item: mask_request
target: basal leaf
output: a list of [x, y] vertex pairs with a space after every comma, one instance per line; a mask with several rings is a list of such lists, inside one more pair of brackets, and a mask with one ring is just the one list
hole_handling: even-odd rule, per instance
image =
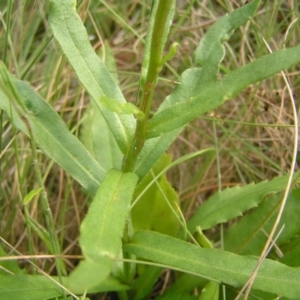
[[195, 232], [197, 226], [200, 226], [202, 230], [211, 228], [217, 224], [225, 222], [235, 217], [238, 217], [251, 208], [258, 206], [259, 203], [263, 201], [264, 197], [269, 194], [279, 192], [285, 189], [289, 175], [284, 175], [286, 176], [276, 177], [270, 181], [266, 181], [255, 184], [250, 184], [243, 187], [235, 187], [218, 192], [211, 197], [200, 206], [187, 224], [189, 229], [192, 233]]
[[217, 107], [227, 100], [231, 99], [248, 86], [264, 79], [272, 76], [285, 69], [292, 67], [300, 61], [300, 45], [292, 48], [279, 50], [271, 54], [266, 55], [230, 73], [220, 80], [212, 83], [202, 90], [198, 95], [183, 99], [183, 102], [177, 103], [171, 106], [161, 110], [155, 114], [153, 118], [149, 122], [149, 131], [148, 138], [152, 138], [185, 125], [200, 115]]
[[112, 78], [105, 66], [94, 51], [91, 45], [85, 28], [80, 18], [76, 12], [76, 0], [67, 0], [63, 1], [57, 0], [50, 0], [49, 20], [54, 36], [68, 60], [77, 74], [78, 78], [97, 104], [101, 111], [114, 135], [119, 146], [123, 153], [126, 153], [133, 135], [135, 124], [135, 118], [131, 115], [120, 115], [105, 108], [99, 100], [101, 96], [106, 96], [121, 103], [126, 102], [121, 91]]
[[[140, 231], [135, 234], [132, 239], [130, 244], [125, 245], [125, 250], [138, 257], [158, 263], [174, 269], [215, 280], [239, 288], [243, 286], [253, 271], [259, 259], [253, 256], [241, 256], [220, 250], [201, 248], [175, 238], [153, 232], [145, 231]], [[295, 299], [299, 299], [300, 289], [300, 268], [292, 268], [272, 260], [265, 259], [260, 268], [253, 284], [253, 289], [260, 290]]]
[[9, 76], [4, 66], [1, 65], [0, 88], [0, 108], [4, 110], [15, 127], [25, 133], [27, 136], [32, 137], [43, 152], [56, 162], [86, 189], [95, 194], [104, 175], [104, 170], [90, 154], [76, 137], [72, 135], [65, 124], [51, 106], [47, 103], [26, 83]]

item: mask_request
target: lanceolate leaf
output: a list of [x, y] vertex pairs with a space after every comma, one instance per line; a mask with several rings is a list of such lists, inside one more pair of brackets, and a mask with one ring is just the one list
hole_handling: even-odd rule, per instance
[[106, 175], [90, 207], [87, 215], [81, 224], [79, 241], [85, 260], [81, 262], [77, 268], [72, 273], [68, 279], [67, 287], [72, 290], [85, 289], [89, 290], [99, 285], [107, 278], [111, 271], [111, 267], [112, 259], [116, 258], [120, 251], [122, 244], [121, 240], [125, 224], [129, 211], [134, 189], [138, 179], [137, 175], [133, 173], [126, 173], [116, 170], [110, 170]]
[[[65, 124], [54, 110], [28, 85], [24, 82], [11, 77], [6, 73], [7, 76], [2, 76], [0, 82], [0, 108], [5, 111], [13, 124], [16, 128], [22, 131], [28, 136], [32, 136], [43, 152], [56, 162], [63, 168], [86, 189], [95, 194], [104, 175], [104, 170], [89, 153], [75, 136], [71, 134]], [[16, 90], [20, 102], [18, 105], [12, 90]], [[1, 72], [8, 72], [2, 66]], [[23, 108], [19, 107], [17, 105], [23, 106]]]
[[[205, 277], [231, 285], [237, 288], [241, 287], [248, 279], [258, 262], [258, 258], [251, 256], [240, 256], [232, 253], [219, 250], [202, 248], [174, 238], [154, 232], [144, 231], [140, 231], [135, 234], [132, 239], [130, 244], [125, 245], [125, 250], [138, 257], [158, 263], [174, 269], [200, 276]], [[253, 289], [265, 291], [294, 299], [298, 299], [300, 294], [300, 268], [292, 268], [272, 260], [265, 259], [260, 268], [253, 285]]]
[[67, 0], [63, 1], [57, 0], [50, 0], [49, 21], [55, 38], [60, 45], [63, 51], [76, 73], [79, 79], [83, 85], [90, 94], [100, 109], [113, 133], [122, 152], [126, 152], [133, 135], [135, 124], [135, 118], [131, 115], [120, 115], [105, 108], [99, 100], [101, 96], [106, 96], [121, 103], [126, 102], [121, 91], [112, 78], [105, 66], [94, 51], [90, 43], [85, 27], [76, 12], [76, 0]]
[[85, 257], [96, 259], [101, 256], [107, 256], [111, 258], [115, 258], [121, 247], [121, 239], [127, 215], [128, 215], [133, 194], [138, 178], [134, 173], [126, 173], [116, 170], [110, 170], [106, 175], [90, 207], [87, 215], [81, 225], [79, 242]]
[[221, 80], [210, 84], [198, 95], [187, 98], [186, 97], [184, 103], [179, 103], [158, 112], [154, 116], [149, 122], [149, 131], [148, 138], [155, 137], [184, 125], [196, 118], [200, 115], [217, 107], [227, 100], [231, 99], [248, 86], [252, 84], [274, 75], [283, 70], [291, 67], [300, 61], [300, 45], [289, 49], [283, 49], [262, 57], [230, 73]]
[[[243, 187], [236, 187], [224, 190], [215, 194], [206, 201], [199, 207], [194, 215], [187, 224], [189, 230], [193, 233], [196, 229], [198, 225], [204, 230], [212, 227], [219, 223], [225, 222], [233, 218], [241, 215], [246, 211], [254, 207], [258, 206], [259, 203], [262, 202], [265, 196], [271, 193], [275, 193], [284, 190], [287, 184], [288, 175], [277, 177], [270, 181], [261, 182], [257, 184], [250, 184]], [[298, 171], [295, 176], [300, 173]]]

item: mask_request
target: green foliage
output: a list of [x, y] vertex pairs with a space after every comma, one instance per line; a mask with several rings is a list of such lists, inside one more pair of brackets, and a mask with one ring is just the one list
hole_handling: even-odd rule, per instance
[[[130, 243], [124, 246], [125, 250], [137, 256], [181, 271], [222, 282], [237, 287], [241, 287], [249, 277], [257, 263], [257, 258], [253, 256], [242, 256], [219, 250], [202, 248], [169, 236], [154, 232], [148, 231], [139, 231], [133, 237]], [[253, 288], [296, 299], [300, 292], [299, 279], [300, 281], [300, 273], [299, 268], [292, 268], [269, 259], [265, 259], [254, 281]]]
[[[165, 153], [184, 127], [204, 113], [213, 110], [248, 87], [295, 65], [300, 62], [300, 45], [282, 49], [261, 57], [234, 70], [226, 70], [226, 75], [222, 77], [219, 70], [225, 54], [224, 45], [236, 30], [255, 15], [261, 1], [254, 0], [217, 20], [201, 39], [194, 53], [190, 67], [181, 74], [177, 87], [160, 105], [153, 115], [151, 109], [160, 72], [176, 52], [177, 44], [173, 43], [165, 56], [164, 53], [176, 8], [176, 0], [153, 1], [145, 44], [144, 55], [135, 105], [126, 100], [119, 86], [115, 61], [107, 43], [99, 58], [90, 43], [88, 33], [76, 11], [76, 0], [51, 0], [49, 6], [49, 24], [56, 42], [91, 98], [80, 124], [82, 144], [71, 132], [56, 111], [29, 85], [8, 72], [9, 66], [2, 62], [0, 68], [0, 107], [6, 114], [14, 129], [21, 131], [32, 141], [32, 150], [36, 161], [36, 146], [63, 169], [94, 197], [80, 226], [79, 245], [84, 259], [65, 277], [57, 264], [57, 277], [29, 275], [14, 262], [5, 261], [7, 255], [1, 246], [0, 295], [6, 299], [48, 299], [58, 297], [62, 300], [79, 293], [86, 300], [85, 294], [113, 291], [118, 293], [119, 299], [149, 299], [164, 267], [174, 270], [174, 280], [165, 293], [155, 299], [185, 299], [218, 300], [222, 283], [239, 290], [245, 284], [257, 265], [259, 256], [275, 221], [289, 175], [279, 176], [271, 180], [230, 188], [217, 192], [195, 210], [186, 226], [179, 195], [168, 181], [166, 172], [171, 168], [196, 157], [208, 155], [208, 162], [212, 161], [210, 152], [215, 149], [208, 148], [183, 156], [172, 162], [171, 156]], [[255, 278], [252, 295], [266, 299], [279, 296], [297, 300], [300, 294], [299, 241], [296, 237], [300, 234], [299, 209], [299, 188], [293, 187], [279, 225], [285, 229], [275, 242], [287, 255], [279, 260], [275, 250], [270, 251], [268, 258], [264, 260]], [[58, 254], [53, 238], [58, 229], [46, 218], [47, 227], [39, 224], [29, 212], [34, 197], [45, 197], [43, 182], [38, 175], [39, 187], [23, 193], [23, 185], [20, 190], [25, 196], [22, 203], [29, 237], [33, 231], [41, 240], [51, 254]], [[221, 239], [225, 251], [218, 249], [203, 230], [212, 229], [217, 225], [244, 215], [229, 227]], [[22, 62], [30, 52], [26, 46], [21, 55]], [[43, 204], [42, 208], [47, 216], [51, 206]], [[203, 177], [204, 171], [200, 169], [193, 178]], [[200, 297], [191, 294], [195, 288]], [[43, 47], [51, 40], [43, 41]], [[137, 262], [144, 266], [136, 267]]]
[[80, 262], [79, 266], [71, 273], [67, 285], [71, 291], [81, 292], [95, 288], [103, 281], [107, 278], [111, 271], [111, 267], [112, 259], [116, 258], [121, 249], [122, 244], [121, 240], [124, 228], [125, 221], [128, 214], [134, 189], [138, 179], [136, 175], [132, 173], [123, 173], [117, 170], [110, 170], [106, 175], [89, 209], [89, 211], [81, 225], [80, 232], [80, 237], [79, 241], [85, 260]]
[[[285, 189], [286, 185], [287, 185], [288, 175], [275, 178], [270, 181], [261, 182], [257, 184], [250, 184], [244, 187], [236, 187], [221, 191], [216, 193], [211, 197], [201, 206], [198, 209], [188, 223], [188, 229], [193, 233], [196, 231], [196, 226], [200, 226], [204, 230], [212, 227], [219, 223], [226, 222], [234, 218], [242, 215], [246, 211], [254, 207], [257, 207], [260, 202], [262, 202], [267, 195], [273, 193], [277, 193]], [[298, 172], [295, 176], [300, 173]]]
[[52, 280], [45, 276], [37, 275], [6, 275], [0, 274], [0, 294], [3, 299], [12, 300], [18, 299], [27, 300], [45, 300], [50, 298], [62, 296], [63, 294], [61, 287]]
[[[179, 197], [168, 181], [165, 174], [159, 177], [159, 174], [171, 164], [171, 155], [164, 154], [157, 162], [154, 166], [151, 173], [144, 177], [135, 190], [135, 194], [134, 198], [138, 197], [142, 192], [143, 194], [131, 210], [133, 230], [135, 231], [142, 230], [152, 230], [167, 234], [174, 236], [177, 234], [180, 224], [177, 215], [173, 212], [177, 213], [177, 209], [179, 204]], [[155, 182], [152, 181], [156, 178]]]

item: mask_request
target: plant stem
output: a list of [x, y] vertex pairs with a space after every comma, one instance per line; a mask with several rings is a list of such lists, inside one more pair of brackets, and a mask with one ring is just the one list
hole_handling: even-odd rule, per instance
[[169, 12], [174, 1], [172, 0], [160, 0], [156, 11], [150, 44], [149, 66], [146, 75], [145, 80], [141, 80], [140, 86], [142, 91], [141, 101], [139, 106], [140, 110], [144, 112], [145, 117], [141, 120], [137, 120], [137, 124], [135, 134], [129, 150], [124, 159], [123, 166], [123, 171], [126, 172], [133, 171], [137, 157], [144, 144], [147, 133], [149, 116], [155, 87], [157, 83], [158, 75], [162, 67], [162, 56], [165, 39], [165, 30], [168, 20]]

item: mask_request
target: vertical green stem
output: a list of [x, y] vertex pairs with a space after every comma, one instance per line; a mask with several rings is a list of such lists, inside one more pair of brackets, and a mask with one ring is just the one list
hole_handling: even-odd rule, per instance
[[157, 83], [158, 75], [162, 67], [162, 56], [164, 45], [164, 37], [166, 24], [168, 20], [169, 12], [174, 1], [172, 0], [160, 0], [156, 12], [150, 45], [150, 50], [149, 65], [145, 79], [141, 84], [142, 95], [139, 108], [144, 112], [145, 117], [141, 120], [137, 120], [137, 125], [132, 144], [127, 155], [125, 156], [123, 166], [123, 171], [133, 171], [135, 161], [145, 142], [150, 111], [154, 90]]

